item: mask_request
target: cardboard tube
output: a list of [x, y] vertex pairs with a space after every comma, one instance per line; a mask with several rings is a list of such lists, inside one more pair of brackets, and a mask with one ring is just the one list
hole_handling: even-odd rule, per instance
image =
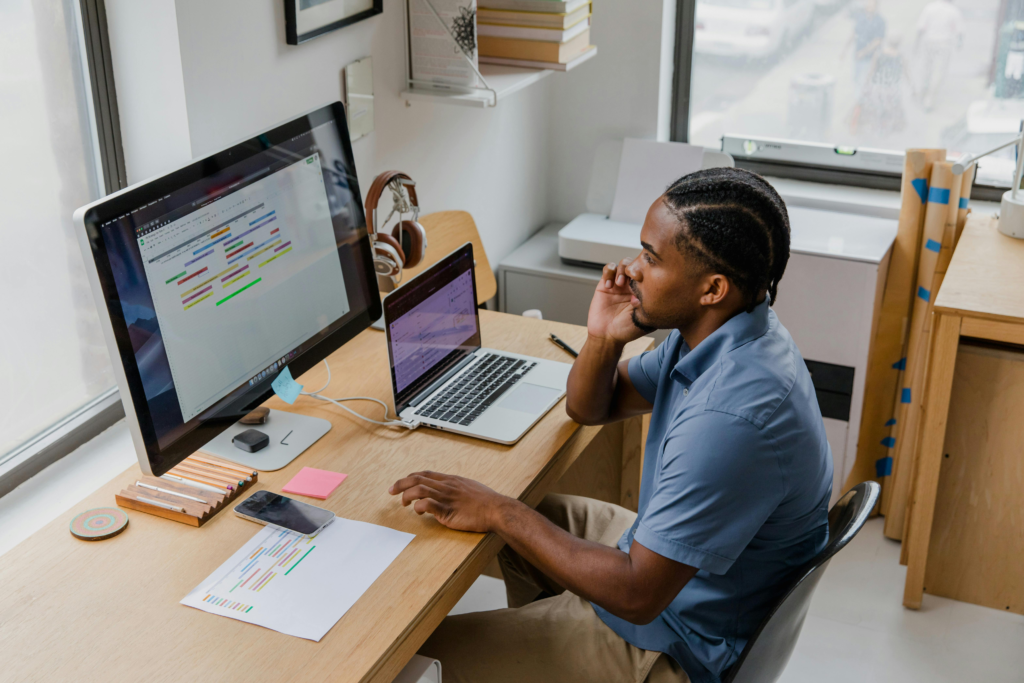
[[935, 295], [935, 280], [944, 241], [951, 243], [955, 232], [962, 175], [953, 175], [951, 162], [943, 161], [933, 165], [924, 225], [922, 232], [918, 274], [911, 322], [906, 365], [897, 420], [893, 459], [893, 476], [889, 484], [889, 498], [884, 533], [888, 538], [902, 539], [917, 437], [918, 423], [924, 390], [923, 383], [925, 365], [922, 352], [927, 341], [927, 325]]
[[954, 248], [957, 243], [966, 223], [967, 218], [970, 212], [969, 204], [973, 188], [973, 184], [976, 174], [977, 164], [973, 164], [963, 175], [963, 181], [961, 189], [961, 198], [958, 207], [958, 213], [957, 224], [954, 239]]
[[946, 152], [940, 149], [909, 149], [906, 153], [901, 192], [901, 207], [897, 233], [888, 261], [879, 277], [884, 279], [876, 296], [876, 310], [873, 322], [873, 331], [865, 380], [865, 398], [859, 431], [855, 461], [844, 483], [844, 491], [861, 482], [871, 480], [885, 482], [891, 477], [880, 474], [892, 451], [886, 444], [892, 430], [888, 424], [894, 413], [901, 361], [904, 356], [919, 255], [920, 241], [932, 164], [945, 158]]

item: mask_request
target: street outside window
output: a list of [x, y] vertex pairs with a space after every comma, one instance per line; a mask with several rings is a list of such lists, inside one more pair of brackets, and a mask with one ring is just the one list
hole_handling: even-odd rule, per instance
[[[690, 142], [716, 148], [722, 135], [760, 136], [899, 151], [912, 147], [945, 147], [953, 157], [963, 152], [981, 152], [1015, 136], [1024, 118], [1024, 0], [697, 0], [688, 134]], [[1015, 159], [1013, 148], [982, 162], [977, 179], [980, 183], [1007, 186], [1011, 181]]]

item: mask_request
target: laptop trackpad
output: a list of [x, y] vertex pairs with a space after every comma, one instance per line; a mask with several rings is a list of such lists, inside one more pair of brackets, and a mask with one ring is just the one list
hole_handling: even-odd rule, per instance
[[557, 397], [561, 394], [560, 390], [529, 383], [523, 383], [518, 385], [501, 401], [497, 405], [503, 408], [534, 414], [541, 413]]

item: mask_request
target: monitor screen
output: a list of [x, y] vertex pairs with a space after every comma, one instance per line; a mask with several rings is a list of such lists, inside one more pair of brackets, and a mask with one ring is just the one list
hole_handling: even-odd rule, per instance
[[396, 411], [401, 411], [409, 400], [436, 380], [469, 353], [481, 347], [471, 244], [466, 244], [388, 296], [385, 302], [388, 343]]
[[313, 365], [380, 316], [379, 301], [356, 174], [341, 104], [326, 107], [180, 170], [87, 207], [83, 217], [118, 352], [151, 469], [160, 474], [197, 449], [271, 394], [270, 382], [288, 365], [294, 376]]

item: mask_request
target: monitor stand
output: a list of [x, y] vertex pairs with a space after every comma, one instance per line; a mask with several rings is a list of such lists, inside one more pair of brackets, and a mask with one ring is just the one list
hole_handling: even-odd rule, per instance
[[[265, 424], [259, 425], [244, 425], [237, 422], [203, 447], [200, 451], [261, 471], [272, 471], [282, 469], [311, 446], [331, 429], [331, 423], [327, 420], [289, 412], [279, 411], [271, 409]], [[255, 429], [267, 435], [270, 440], [269, 445], [256, 453], [249, 453], [238, 448], [232, 443], [232, 437], [248, 429]]]

